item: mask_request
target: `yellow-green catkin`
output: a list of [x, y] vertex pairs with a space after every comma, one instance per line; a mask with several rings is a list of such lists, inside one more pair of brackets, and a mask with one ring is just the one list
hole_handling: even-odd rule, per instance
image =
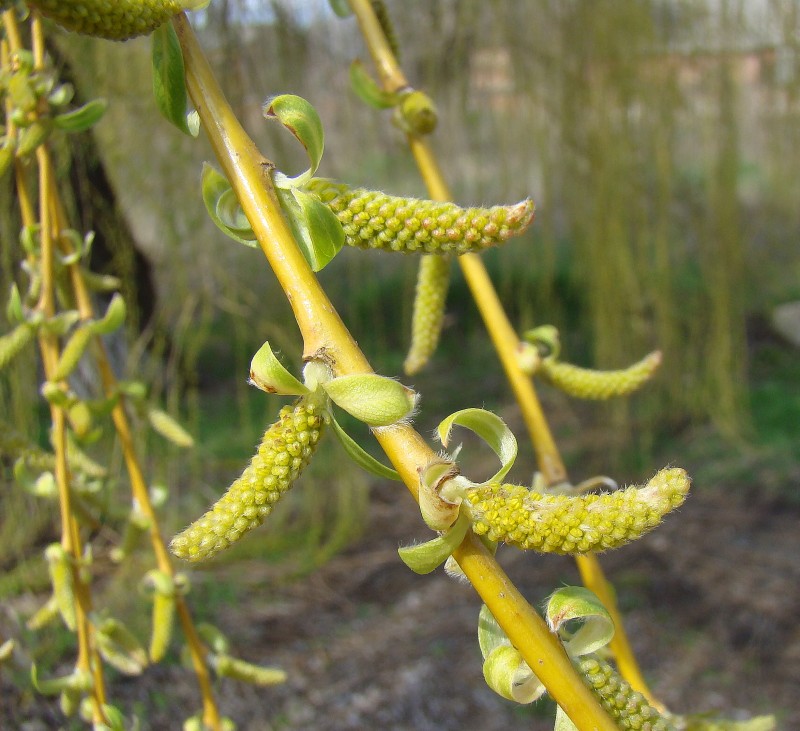
[[27, 4], [66, 29], [83, 34], [113, 40], [124, 40], [137, 36], [149, 34], [181, 11], [191, 9], [203, 4], [197, 0], [27, 0]]
[[404, 370], [407, 375], [413, 375], [424, 367], [435, 350], [439, 340], [444, 318], [446, 297], [449, 284], [451, 262], [449, 257], [435, 256], [424, 256], [420, 262], [412, 318], [411, 342], [409, 351], [404, 363]]
[[28, 343], [32, 342], [35, 336], [35, 329], [26, 323], [18, 324], [12, 331], [0, 336], [0, 371], [4, 369], [24, 348]]
[[524, 486], [495, 483], [475, 486], [466, 492], [473, 520], [473, 529], [479, 535], [485, 535], [494, 542], [503, 542], [521, 549], [562, 554], [598, 552], [620, 546], [639, 537], [658, 525], [666, 514], [683, 503], [691, 483], [685, 471], [678, 468], [667, 468], [659, 472], [644, 486], [632, 486], [623, 490], [574, 496], [541, 494]]
[[309, 461], [318, 443], [324, 424], [323, 406], [320, 397], [312, 395], [300, 398], [292, 405], [281, 408], [278, 421], [267, 429], [256, 453], [243, 473], [209, 511], [172, 539], [170, 547], [175, 556], [191, 561], [208, 559], [231, 545], [247, 532], [262, 523], [280, 499], [291, 487]]
[[650, 379], [662, 362], [662, 355], [660, 351], [654, 351], [638, 362], [625, 369], [604, 371], [583, 368], [547, 357], [540, 362], [537, 373], [550, 383], [570, 395], [579, 398], [595, 400], [604, 400], [617, 396], [627, 395], [635, 391]]
[[675, 731], [676, 727], [671, 721], [661, 716], [658, 710], [649, 704], [643, 695], [635, 690], [606, 662], [593, 657], [587, 657], [577, 660], [578, 669], [590, 688], [606, 711], [614, 720], [619, 729], [626, 731]]
[[315, 195], [332, 210], [343, 226], [346, 244], [356, 247], [408, 253], [461, 254], [478, 251], [501, 244], [526, 230], [534, 218], [534, 205], [530, 199], [510, 206], [496, 206], [489, 208], [462, 208], [452, 203], [391, 196], [378, 191], [354, 188], [328, 180], [316, 178], [307, 183], [307, 190]]

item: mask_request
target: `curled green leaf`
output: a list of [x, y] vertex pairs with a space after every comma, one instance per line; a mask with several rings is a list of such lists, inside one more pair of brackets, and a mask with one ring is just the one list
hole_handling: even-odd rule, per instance
[[490, 688], [503, 697], [521, 704], [531, 703], [539, 698], [545, 691], [544, 685], [538, 680], [520, 654], [513, 646], [486, 605], [482, 605], [478, 623], [478, 641], [484, 661], [483, 670], [485, 679]]
[[94, 335], [107, 335], [112, 333], [122, 326], [126, 317], [126, 307], [124, 299], [121, 294], [115, 293], [112, 297], [103, 318], [91, 324], [91, 330]]
[[248, 247], [257, 248], [258, 244], [254, 234], [235, 196], [228, 180], [208, 163], [204, 163], [202, 174], [202, 197], [208, 213], [215, 225], [230, 238]]
[[613, 621], [608, 611], [596, 595], [587, 588], [576, 586], [568, 586], [556, 590], [547, 601], [545, 615], [550, 630], [555, 633], [564, 630], [567, 623], [576, 622], [580, 624], [579, 628], [564, 640], [565, 649], [572, 658], [593, 653], [611, 642], [615, 630]]
[[294, 178], [290, 178], [281, 173], [275, 173], [275, 186], [281, 188], [294, 187], [304, 185], [316, 172], [324, 150], [324, 133], [321, 121], [315, 108], [306, 99], [289, 93], [271, 98], [264, 106], [264, 116], [268, 118], [275, 118], [298, 139], [305, 149], [311, 166], [304, 172]]
[[487, 482], [502, 480], [512, 467], [517, 455], [517, 442], [513, 434], [500, 417], [486, 410], [474, 408], [469, 408], [453, 413], [441, 422], [438, 427], [438, 433], [440, 440], [446, 449], [449, 445], [452, 428], [457, 425], [471, 430], [484, 440], [498, 456], [501, 462], [501, 467]]

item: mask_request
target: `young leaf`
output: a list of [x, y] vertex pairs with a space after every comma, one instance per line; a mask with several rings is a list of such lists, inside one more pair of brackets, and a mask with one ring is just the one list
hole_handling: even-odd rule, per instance
[[484, 661], [483, 667], [484, 677], [489, 687], [504, 698], [522, 704], [528, 704], [537, 700], [546, 690], [544, 686], [533, 673], [517, 649], [510, 645], [504, 645], [493, 650]]
[[98, 651], [104, 660], [125, 675], [140, 675], [148, 662], [148, 656], [138, 639], [120, 622], [112, 618], [107, 618], [97, 623], [95, 635]]
[[356, 464], [376, 476], [398, 481], [402, 481], [399, 473], [395, 470], [384, 465], [369, 454], [353, 439], [344, 430], [333, 417], [331, 421], [334, 433], [347, 454]]
[[163, 116], [181, 131], [191, 136], [194, 135], [187, 122], [187, 95], [185, 85], [183, 57], [177, 35], [171, 23], [164, 23], [152, 33], [152, 51], [153, 91], [157, 105]]
[[[254, 248], [258, 247], [255, 236], [239, 206], [228, 180], [207, 163], [204, 162], [202, 176], [202, 197], [208, 213], [212, 220], [219, 229], [229, 237], [241, 244]], [[232, 207], [235, 201], [236, 210]]]
[[398, 553], [402, 561], [414, 572], [420, 574], [426, 574], [431, 572], [445, 561], [462, 542], [470, 526], [470, 520], [467, 514], [463, 513], [452, 527], [448, 531], [434, 539], [421, 544], [399, 548]]
[[25, 321], [25, 316], [22, 304], [22, 299], [17, 286], [16, 283], [12, 283], [10, 291], [9, 298], [6, 308], [6, 314], [7, 318], [10, 323], [18, 324]]
[[267, 340], [252, 358], [250, 366], [250, 383], [260, 389], [268, 393], [275, 393], [285, 395], [294, 395], [301, 396], [309, 393], [309, 389], [290, 373], [279, 361]]
[[479, 616], [478, 629], [478, 637], [481, 653], [485, 660], [483, 668], [486, 682], [496, 692], [503, 697], [521, 703], [531, 703], [540, 697], [545, 691], [544, 685], [537, 679], [516, 649], [512, 646], [510, 641], [486, 605], [482, 605]]
[[123, 324], [126, 317], [126, 307], [124, 299], [119, 293], [115, 293], [112, 297], [105, 314], [102, 319], [97, 321], [90, 326], [92, 334], [97, 335], [107, 335], [112, 333], [118, 329]]
[[373, 373], [341, 376], [335, 378], [322, 386], [334, 402], [357, 419], [373, 427], [388, 426], [410, 415], [415, 406], [417, 394], [397, 381]]
[[55, 126], [67, 132], [74, 133], [85, 131], [90, 128], [100, 120], [105, 112], [107, 107], [107, 102], [103, 99], [93, 100], [74, 110], [56, 115], [53, 119]]
[[55, 695], [60, 693], [65, 690], [71, 690], [77, 692], [87, 692], [91, 690], [93, 686], [93, 678], [89, 672], [76, 669], [69, 675], [45, 680], [40, 680], [38, 676], [38, 672], [36, 664], [32, 662], [31, 669], [31, 681], [34, 689], [38, 692], [44, 695]]
[[93, 323], [88, 323], [77, 328], [67, 342], [62, 352], [54, 372], [50, 378], [51, 383], [63, 380], [67, 378], [77, 366], [83, 354], [94, 336], [92, 328]]
[[499, 416], [482, 409], [472, 408], [456, 412], [448, 417], [439, 424], [438, 433], [440, 440], [445, 448], [448, 446], [453, 426], [458, 425], [469, 429], [477, 434], [493, 449], [500, 459], [502, 467], [486, 482], [494, 482], [502, 480], [511, 468], [516, 458], [517, 452], [517, 443], [515, 437]]
[[264, 105], [264, 117], [269, 118], [275, 118], [298, 139], [305, 149], [309, 158], [310, 166], [306, 171], [295, 177], [291, 178], [281, 173], [275, 175], [275, 187], [291, 188], [304, 185], [316, 172], [324, 150], [324, 134], [322, 124], [318, 114], [314, 107], [306, 100], [301, 97], [290, 94], [275, 96]]
[[295, 188], [287, 189], [276, 188], [282, 209], [286, 215], [296, 241], [304, 257], [314, 272], [320, 271], [331, 261], [342, 248], [345, 238], [342, 226], [335, 214], [315, 196]]
[[349, 17], [352, 13], [352, 9], [349, 4], [348, 0], [329, 0], [329, 4], [334, 13], [341, 18]]
[[581, 623], [580, 627], [564, 644], [568, 654], [572, 657], [593, 653], [606, 645], [612, 638], [615, 630], [610, 614], [594, 593], [583, 587], [569, 586], [556, 590], [548, 600], [545, 613], [548, 625], [552, 631], [557, 633], [568, 621], [577, 621]]
[[356, 59], [351, 62], [349, 73], [349, 78], [351, 87], [355, 93], [362, 101], [376, 109], [385, 109], [393, 107], [398, 103], [400, 98], [398, 94], [384, 91], [367, 71], [360, 59]]

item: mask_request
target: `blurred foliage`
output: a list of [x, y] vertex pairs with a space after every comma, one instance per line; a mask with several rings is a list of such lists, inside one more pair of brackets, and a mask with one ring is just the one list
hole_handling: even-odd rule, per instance
[[[697, 2], [654, 0], [526, 0], [486, 3], [469, 0], [388, 0], [412, 83], [428, 92], [440, 108], [440, 128], [432, 137], [460, 204], [493, 203], [534, 196], [538, 218], [530, 234], [485, 258], [519, 330], [548, 321], [560, 327], [571, 361], [607, 368], [619, 367], [660, 346], [666, 362], [654, 388], [635, 400], [596, 408], [588, 418], [604, 426], [598, 451], [613, 454], [632, 442], [647, 451], [658, 433], [710, 420], [726, 435], [748, 433], [746, 320], [781, 301], [800, 296], [796, 204], [800, 196], [800, 53], [800, 12], [794, 0]], [[250, 354], [267, 337], [294, 362], [302, 349], [290, 311], [259, 253], [228, 244], [208, 220], [199, 196], [200, 162], [214, 157], [206, 145], [183, 137], [158, 118], [150, 90], [149, 48], [146, 39], [111, 45], [56, 32], [51, 40], [69, 62], [81, 97], [105, 96], [111, 104], [94, 135], [114, 193], [137, 247], [151, 263], [156, 305], [138, 340], [119, 353], [174, 411], [188, 403], [190, 426], [204, 424], [205, 393], [226, 394], [237, 412], [224, 423], [260, 429], [265, 418], [251, 414], [245, 380]], [[290, 174], [304, 168], [303, 152], [290, 136], [262, 119], [261, 104], [272, 94], [290, 91], [308, 98], [323, 116], [328, 146], [321, 174], [405, 194], [423, 193], [399, 134], [357, 100], [348, 88], [347, 65], [361, 47], [354, 22], [337, 21], [324, 3], [217, 1], [196, 17], [206, 48], [241, 119], [264, 151]], [[411, 258], [343, 255], [322, 274], [323, 284], [377, 368], [398, 373], [408, 334], [415, 264]], [[36, 414], [30, 408], [40, 379], [23, 356], [0, 382], [0, 407], [24, 433], [39, 437]], [[463, 286], [455, 281], [442, 348], [454, 350], [483, 330]], [[12, 276], [18, 226], [10, 215], [7, 178], [0, 206], [0, 292]], [[161, 466], [164, 480], [177, 485], [200, 476], [202, 461]], [[62, 149], [59, 160], [68, 169], [71, 151]]]

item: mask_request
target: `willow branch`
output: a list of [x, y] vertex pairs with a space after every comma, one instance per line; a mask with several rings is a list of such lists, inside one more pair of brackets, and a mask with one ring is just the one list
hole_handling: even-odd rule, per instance
[[[532, 379], [521, 370], [517, 356], [519, 339], [505, 311], [480, 257], [475, 254], [466, 254], [457, 259], [484, 322], [519, 406], [537, 457], [539, 468], [547, 484], [557, 484], [568, 480], [567, 471], [538, 398]], [[598, 596], [611, 614], [616, 630], [610, 645], [622, 675], [636, 689], [656, 704], [639, 668], [623, 625], [622, 618], [598, 560], [593, 554], [575, 557], [584, 584]], [[385, 89], [392, 90], [408, 84], [368, 0], [350, 0], [369, 51]], [[437, 160], [427, 140], [408, 134], [408, 144], [431, 198], [443, 201], [451, 200], [451, 194]]]
[[[264, 158], [240, 125], [221, 90], [185, 16], [181, 15], [173, 21], [183, 52], [188, 89], [218, 160], [234, 190], [262, 249], [290, 303], [304, 339], [304, 351], [307, 358], [324, 352], [337, 374], [348, 374], [371, 372], [369, 364], [333, 307], [299, 250], [281, 213], [269, 173], [273, 165]], [[581, 727], [612, 731], [615, 727], [581, 680], [557, 639], [514, 587], [494, 559], [477, 539], [470, 534], [454, 555], [476, 590], [494, 613], [498, 621], [557, 701], [571, 717], [580, 721]], [[418, 474], [436, 455], [410, 426], [402, 425], [376, 431], [376, 437], [414, 497], [418, 490]]]

